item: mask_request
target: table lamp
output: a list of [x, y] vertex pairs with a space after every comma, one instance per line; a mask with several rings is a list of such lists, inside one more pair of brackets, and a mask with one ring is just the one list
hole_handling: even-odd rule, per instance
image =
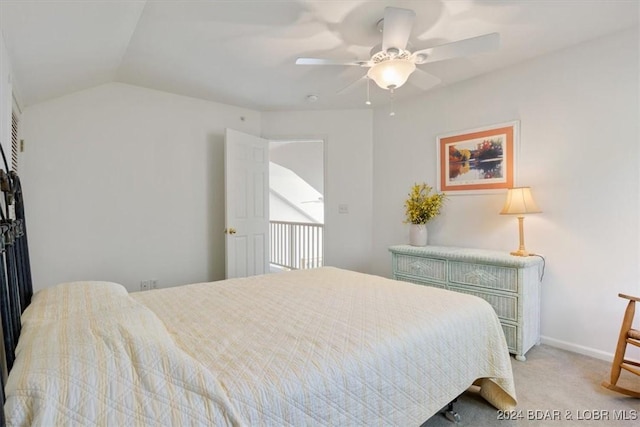
[[516, 251], [510, 252], [510, 255], [527, 257], [531, 255], [525, 250], [524, 237], [524, 232], [523, 223], [525, 214], [540, 213], [541, 211], [538, 207], [533, 199], [531, 192], [530, 187], [517, 187], [508, 190], [506, 200], [500, 215], [518, 215], [519, 227], [519, 249]]

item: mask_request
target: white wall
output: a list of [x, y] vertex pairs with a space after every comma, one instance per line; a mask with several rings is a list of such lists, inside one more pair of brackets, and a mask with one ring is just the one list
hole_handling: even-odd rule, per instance
[[36, 290], [64, 281], [79, 280], [107, 280], [122, 283], [131, 291], [138, 290], [140, 280], [156, 278], [160, 287], [224, 278], [224, 223], [223, 150], [224, 128], [229, 127], [257, 135], [260, 131], [260, 116], [258, 112], [118, 83], [111, 83], [25, 108], [22, 119], [26, 148], [21, 162], [34, 284]]
[[289, 169], [294, 172], [307, 182], [319, 192], [323, 194], [324, 188], [324, 143], [321, 141], [293, 141], [289, 142], [271, 142], [269, 154], [271, 161]]
[[[543, 213], [525, 218], [526, 249], [546, 255], [547, 264], [542, 299], [542, 332], [546, 342], [605, 358], [614, 351], [625, 303], [616, 296], [620, 291], [640, 295], [639, 252], [639, 111], [639, 46], [637, 28], [429, 93], [396, 107], [396, 117], [389, 117], [384, 109], [375, 110], [374, 122], [373, 273], [390, 275], [388, 245], [408, 242], [408, 228], [403, 223], [403, 202], [413, 182], [436, 183], [436, 138], [438, 134], [520, 119], [521, 139], [517, 184], [530, 186]], [[431, 244], [510, 250], [517, 249], [517, 223], [514, 217], [497, 215], [504, 201], [504, 194], [491, 195], [450, 196], [442, 215], [428, 226]]]
[[[329, 265], [359, 271], [368, 272], [371, 264], [371, 250], [372, 158], [372, 112], [368, 110], [343, 110], [341, 111], [310, 111], [266, 112], [262, 114], [262, 127], [263, 137], [271, 139], [323, 139], [325, 146], [325, 185], [324, 189], [325, 213], [325, 265]], [[348, 214], [340, 214], [337, 207], [341, 204], [348, 204]]]
[[[1, 31], [0, 32], [0, 141], [7, 157], [8, 162], [10, 158], [11, 148], [11, 115], [13, 102], [12, 91], [12, 73], [11, 64]], [[1, 169], [5, 169], [3, 164], [0, 161]]]
[[[249, 133], [265, 135], [279, 139], [300, 138], [320, 138], [325, 140], [327, 170], [325, 203], [329, 202], [325, 226], [327, 264], [366, 272], [370, 268], [372, 177], [372, 111], [300, 112], [263, 113], [247, 110], [118, 83], [112, 83], [25, 108], [22, 120], [26, 148], [21, 161], [35, 290], [65, 281], [78, 280], [108, 280], [122, 283], [131, 291], [138, 290], [140, 280], [157, 278], [161, 287], [200, 281], [222, 279], [224, 275], [223, 134], [225, 126]], [[349, 214], [338, 214], [338, 204], [348, 204]]]
[[269, 219], [273, 221], [282, 221], [324, 223], [324, 204], [322, 200], [322, 195], [306, 181], [293, 171], [274, 162], [269, 162], [269, 186], [270, 192]]
[[270, 141], [269, 147], [270, 165], [270, 219], [281, 221], [324, 223], [324, 204], [323, 200], [324, 180], [324, 141]]

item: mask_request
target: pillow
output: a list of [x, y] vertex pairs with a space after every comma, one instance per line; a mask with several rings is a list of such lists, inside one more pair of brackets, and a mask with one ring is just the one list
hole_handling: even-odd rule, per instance
[[110, 282], [94, 281], [80, 281], [60, 284], [37, 292], [33, 295], [31, 303], [24, 312], [22, 316], [23, 325], [30, 321], [47, 321], [79, 316], [85, 317], [99, 312], [132, 306], [135, 302], [131, 300], [126, 289], [122, 285]]

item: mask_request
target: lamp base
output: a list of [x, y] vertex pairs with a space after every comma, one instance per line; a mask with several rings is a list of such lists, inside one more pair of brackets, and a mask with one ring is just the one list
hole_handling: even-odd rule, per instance
[[524, 218], [523, 216], [518, 216], [519, 230], [519, 250], [510, 252], [510, 254], [514, 256], [527, 257], [533, 255], [526, 251], [524, 241], [524, 230], [523, 226]]
[[518, 256], [525, 257], [532, 256], [532, 254], [527, 251], [523, 249], [518, 249], [520, 250], [510, 252], [510, 254], [514, 256]]

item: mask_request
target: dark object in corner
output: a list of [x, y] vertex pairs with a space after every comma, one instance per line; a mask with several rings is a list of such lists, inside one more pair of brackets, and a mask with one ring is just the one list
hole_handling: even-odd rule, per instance
[[[4, 152], [0, 143], [0, 150], [3, 159], [5, 170], [0, 170], [0, 189], [4, 194], [4, 202], [0, 207], [0, 308], [1, 314], [0, 323], [3, 339], [3, 351], [0, 355], [0, 395], [4, 405], [4, 384], [15, 359], [15, 350], [21, 330], [20, 318], [23, 311], [29, 305], [33, 292], [24, 209], [24, 204], [21, 183], [17, 174], [9, 169]], [[4, 425], [4, 411], [0, 411], [0, 425]]]

